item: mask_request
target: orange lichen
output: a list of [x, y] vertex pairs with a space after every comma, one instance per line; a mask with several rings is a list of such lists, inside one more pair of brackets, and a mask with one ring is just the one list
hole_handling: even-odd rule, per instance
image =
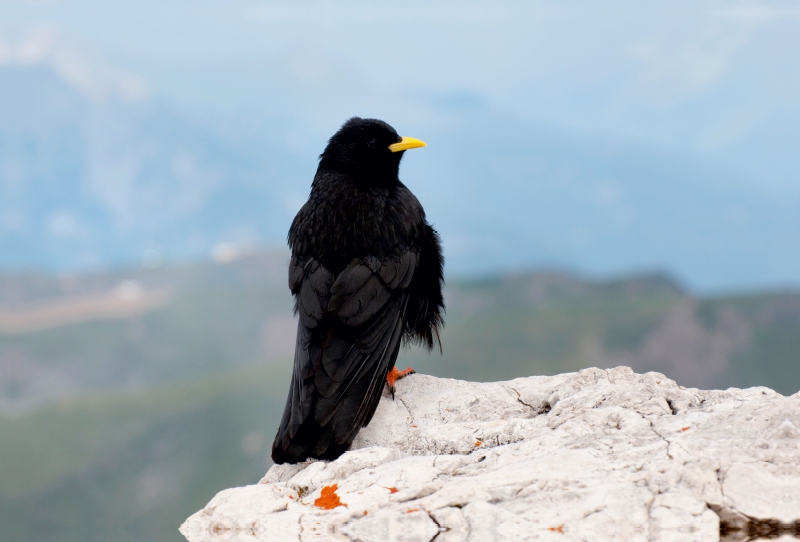
[[563, 525], [559, 525], [557, 526], [548, 528], [548, 531], [555, 532], [563, 533]]
[[420, 508], [412, 508], [407, 510], [406, 513], [411, 513], [415, 512], [420, 511]]
[[368, 513], [368, 511], [366, 510], [364, 510], [363, 514], [365, 517]]
[[482, 441], [480, 440], [476, 440], [475, 445], [475, 447], [478, 447], [482, 445]]
[[328, 510], [341, 506], [347, 507], [347, 504], [341, 502], [340, 497], [335, 493], [338, 488], [337, 483], [332, 485], [323, 487], [319, 498], [314, 501], [314, 506]]
[[288, 498], [294, 500], [294, 497], [291, 495], [287, 496], [290, 497]]
[[683, 427], [681, 430], [685, 432], [686, 431], [690, 428], [688, 425], [687, 427]]
[[390, 493], [394, 494], [394, 493], [398, 492], [398, 489], [394, 487], [391, 487], [383, 486], [390, 491]]

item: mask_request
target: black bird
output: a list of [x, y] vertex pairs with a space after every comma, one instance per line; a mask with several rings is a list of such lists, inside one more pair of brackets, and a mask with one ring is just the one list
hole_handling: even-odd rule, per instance
[[401, 136], [382, 120], [350, 118], [328, 142], [312, 184], [310, 196], [293, 221], [287, 238], [293, 255], [289, 267], [289, 284], [299, 316], [293, 372], [285, 410], [271, 451], [275, 463], [296, 463], [310, 458], [335, 459], [348, 449], [360, 428], [368, 425], [377, 407], [385, 383], [393, 393], [394, 380], [414, 370], [397, 371], [395, 364], [402, 341], [419, 343], [430, 349], [439, 341], [439, 331], [443, 324], [443, 258], [438, 234], [426, 220], [422, 204], [398, 178], [399, 164], [405, 150], [425, 146], [423, 141]]

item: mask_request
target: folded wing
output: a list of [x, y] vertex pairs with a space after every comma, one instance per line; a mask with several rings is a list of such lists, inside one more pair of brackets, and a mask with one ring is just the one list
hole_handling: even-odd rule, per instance
[[293, 257], [289, 272], [289, 284], [296, 300], [296, 310], [299, 316], [296, 347], [291, 386], [281, 424], [273, 446], [273, 460], [277, 463], [304, 461], [307, 457], [336, 458], [348, 448], [360, 428], [368, 424], [377, 407], [388, 370], [394, 367], [404, 330], [404, 317], [409, 297], [407, 290], [417, 268], [417, 252], [410, 250], [394, 258], [383, 261], [372, 257], [354, 260], [336, 277], [313, 258], [302, 262]]

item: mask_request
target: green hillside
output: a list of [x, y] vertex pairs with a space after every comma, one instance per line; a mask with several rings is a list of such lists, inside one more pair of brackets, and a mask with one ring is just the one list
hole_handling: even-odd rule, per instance
[[[224, 265], [200, 264], [149, 270], [140, 269], [67, 279], [42, 276], [0, 277], [0, 312], [10, 322], [18, 311], [111, 291], [123, 281], [135, 281], [143, 291], [169, 290], [169, 301], [139, 314], [87, 317], [76, 303], [76, 324], [42, 325], [37, 331], [0, 333], [0, 514], [4, 541], [181, 541], [177, 526], [223, 488], [256, 482], [269, 467], [269, 449], [286, 394], [294, 336], [291, 300], [285, 285], [285, 254], [260, 254]], [[788, 395], [800, 389], [800, 293], [780, 292], [703, 299], [689, 296], [668, 277], [653, 275], [598, 282], [558, 273], [533, 273], [476, 281], [455, 281], [446, 286], [447, 324], [442, 336], [443, 355], [426, 353], [415, 347], [402, 351], [398, 366], [413, 365], [419, 372], [469, 380], [498, 380], [536, 374], [552, 374], [594, 366], [628, 365], [640, 372], [656, 369], [686, 386], [715, 387], [766, 385]]]
[[[597, 284], [558, 274], [537, 274], [454, 284], [448, 287], [446, 328], [443, 334], [443, 355], [440, 361], [434, 356], [430, 372], [442, 376], [460, 375], [469, 380], [502, 380], [537, 374], [556, 374], [598, 364], [598, 360], [589, 360], [583, 351], [587, 338], [596, 338], [613, 351], [634, 349], [683, 295], [676, 286], [666, 278], [652, 277]], [[426, 373], [424, 360], [420, 359], [420, 369]], [[417, 352], [411, 358], [420, 358]]]
[[3, 540], [44, 542], [181, 541], [177, 528], [184, 518], [203, 506], [219, 489], [256, 482], [268, 469], [268, 450], [283, 406], [285, 382], [289, 375], [287, 365], [245, 369], [198, 381], [129, 394], [93, 396], [49, 406], [21, 419], [0, 419], [0, 520], [4, 526]]
[[708, 329], [730, 327], [731, 315], [741, 315], [748, 327], [744, 330], [745, 340], [729, 357], [734, 379], [732, 384], [738, 387], [766, 386], [788, 396], [800, 391], [800, 294], [787, 292], [703, 300], [698, 305], [697, 316]]
[[427, 355], [415, 349], [406, 353], [400, 363], [409, 363], [424, 373], [482, 381], [508, 379], [536, 374], [555, 374], [591, 366], [608, 367], [628, 365], [638, 372], [658, 371], [688, 387], [716, 388], [766, 386], [788, 395], [800, 391], [800, 294], [792, 291], [706, 299], [696, 299], [686, 294], [666, 276], [649, 276], [603, 282], [588, 281], [563, 275], [541, 273], [448, 285], [446, 328], [442, 335], [443, 355]]

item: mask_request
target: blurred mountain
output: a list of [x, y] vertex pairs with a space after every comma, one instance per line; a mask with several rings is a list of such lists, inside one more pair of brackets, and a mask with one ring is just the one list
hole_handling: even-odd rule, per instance
[[[298, 114], [304, 102], [312, 111], [324, 111], [326, 100], [344, 98], [358, 81], [336, 77], [329, 96], [308, 96], [294, 61], [270, 64], [271, 76], [285, 85], [270, 88], [263, 99], [280, 101], [295, 95], [293, 110], [282, 114], [223, 117], [207, 111], [178, 108], [154, 95], [142, 80], [75, 45], [59, 34], [35, 33], [0, 54], [0, 268], [72, 271], [205, 258], [217, 247], [281, 246], [294, 213], [306, 198], [318, 154], [342, 117], [323, 131]], [[694, 289], [716, 291], [758, 285], [796, 285], [800, 270], [800, 251], [794, 250], [800, 219], [796, 197], [781, 198], [756, 189], [744, 168], [725, 168], [629, 140], [570, 135], [528, 119], [507, 115], [470, 92], [443, 92], [417, 97], [409, 118], [388, 118], [401, 130], [425, 138], [430, 147], [406, 157], [401, 176], [421, 200], [444, 239], [450, 273], [461, 276], [546, 265], [565, 266], [592, 274], [612, 275], [636, 269], [670, 269]], [[362, 114], [362, 105], [352, 103], [352, 114]]]
[[[141, 390], [219, 374], [248, 365], [291, 359], [296, 325], [284, 276], [289, 254], [284, 252], [241, 253], [223, 263], [202, 263], [154, 268], [136, 268], [77, 276], [0, 275], [0, 414], [22, 415], [52, 401], [101, 392]], [[401, 357], [425, 373], [480, 381], [506, 379], [532, 374], [552, 374], [593, 366], [628, 365], [641, 372], [657, 370], [687, 386], [710, 388], [764, 385], [788, 394], [800, 389], [797, 355], [800, 319], [800, 295], [791, 291], [719, 297], [693, 297], [667, 275], [653, 274], [613, 280], [591, 280], [564, 272], [541, 272], [483, 280], [455, 281], [446, 285], [447, 326], [442, 335], [443, 356], [431, 355], [413, 347]]]
[[[296, 331], [286, 279], [287, 252], [237, 254], [233, 251], [218, 254], [220, 261], [68, 276], [0, 274], [0, 443], [0, 516], [7, 541], [181, 541], [176, 526], [220, 489], [257, 480], [269, 466], [268, 451], [285, 398]], [[425, 353], [415, 347], [401, 352], [398, 364], [439, 376], [486, 381], [625, 364], [640, 372], [657, 370], [687, 386], [716, 387], [766, 385], [788, 395], [800, 389], [800, 293], [791, 291], [720, 297], [693, 297], [666, 274], [651, 274], [595, 281], [569, 273], [542, 271], [467, 281], [452, 281], [446, 286], [447, 324], [442, 334], [443, 355]]]
[[138, 263], [209, 255], [213, 247], [225, 242], [247, 247], [258, 243], [285, 221], [283, 206], [287, 169], [294, 162], [268, 145], [243, 141], [242, 133], [234, 137], [182, 115], [147, 94], [145, 83], [72, 45], [57, 34], [38, 33], [15, 45], [12, 57], [0, 60], [0, 266], [8, 268], [87, 269], [129, 262]]
[[504, 380], [531, 374], [554, 374], [594, 366], [605, 368], [626, 365], [638, 372], [659, 371], [684, 386], [717, 389], [736, 387], [766, 386], [788, 395], [800, 389], [800, 292], [789, 291], [718, 297], [697, 297], [686, 293], [673, 279], [660, 273], [612, 280], [594, 281], [563, 273], [534, 273], [488, 280], [455, 283], [447, 287], [447, 328], [443, 336], [444, 356], [432, 356], [429, 365], [418, 350], [408, 354], [403, 361], [420, 366], [423, 372], [478, 381]]
[[595, 275], [616, 275], [651, 269], [667, 269], [695, 291], [728, 291], [756, 284], [797, 285], [793, 269], [800, 271], [800, 251], [794, 249], [800, 226], [800, 201], [796, 198], [775, 198], [753, 189], [742, 172], [710, 166], [702, 161], [652, 148], [629, 141], [575, 137], [524, 120], [506, 117], [477, 106], [457, 105], [427, 137], [431, 150], [407, 158], [402, 177], [414, 180], [414, 189], [443, 233], [449, 271], [461, 276], [545, 266], [568, 267]]
[[223, 264], [200, 264], [152, 269], [142, 268], [99, 274], [58, 278], [42, 275], [0, 275], [0, 413], [15, 414], [27, 412], [49, 402], [100, 392], [141, 390], [216, 374], [257, 362], [289, 359], [293, 352], [295, 325], [291, 312], [292, 302], [286, 286], [287, 253], [257, 253]]

